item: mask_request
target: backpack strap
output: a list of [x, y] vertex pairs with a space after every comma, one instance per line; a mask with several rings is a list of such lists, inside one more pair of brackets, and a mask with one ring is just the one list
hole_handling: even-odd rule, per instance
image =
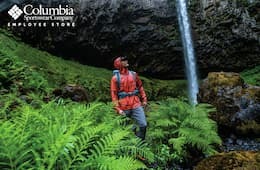
[[117, 80], [117, 86], [120, 91], [120, 83], [121, 81], [120, 74], [119, 70], [113, 70], [113, 75], [115, 75]]

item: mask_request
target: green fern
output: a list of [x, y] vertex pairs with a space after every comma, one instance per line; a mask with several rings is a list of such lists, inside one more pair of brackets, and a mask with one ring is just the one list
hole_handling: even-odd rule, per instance
[[119, 142], [125, 138], [128, 134], [130, 132], [126, 131], [114, 131], [113, 133], [106, 136], [100, 139], [100, 141], [97, 141], [96, 144], [95, 143], [92, 151], [91, 149], [91, 157], [89, 157], [89, 159], [96, 158], [103, 155], [111, 155], [115, 154], [115, 151], [118, 146]]
[[31, 151], [30, 144], [30, 137], [29, 135], [25, 133], [26, 134], [21, 135], [22, 131], [13, 124], [9, 122], [5, 122], [0, 124], [0, 134], [1, 132], [0, 141], [0, 165], [1, 169], [27, 169], [29, 166], [31, 162], [30, 154], [32, 150]]
[[121, 169], [130, 170], [134, 170], [142, 168], [146, 168], [146, 166], [142, 163], [130, 157], [123, 157], [115, 158], [117, 157], [102, 156], [104, 157], [100, 157], [97, 161], [96, 159], [97, 166], [96, 169], [105, 170], [123, 170]]
[[18, 90], [29, 91], [34, 91], [34, 93], [37, 89], [37, 93], [42, 92], [44, 92], [48, 90], [47, 86], [48, 87], [46, 79], [41, 74], [37, 72], [26, 64], [26, 63], [21, 61], [17, 56], [13, 55], [9, 55], [4, 51], [0, 51], [0, 69], [1, 67], [0, 75], [1, 85], [0, 83], [0, 88], [10, 89], [15, 88]]
[[82, 162], [84, 162], [88, 159], [86, 157], [88, 154], [87, 150], [89, 150], [93, 145], [95, 142], [96, 137], [97, 139], [97, 134], [101, 129], [102, 131], [102, 127], [98, 126], [100, 127], [94, 127], [89, 129], [76, 137], [77, 141], [75, 143], [74, 147], [69, 148], [69, 154], [66, 154], [65, 157], [67, 163], [64, 167], [64, 169], [76, 169], [81, 166]]
[[200, 104], [194, 107], [183, 101], [176, 99], [167, 99], [167, 100], [159, 102], [152, 104], [152, 111], [149, 113], [148, 122], [150, 122], [149, 128], [150, 128], [148, 136], [151, 142], [158, 144], [172, 145], [173, 152], [171, 154], [172, 159], [178, 161], [182, 161], [187, 155], [189, 151], [188, 148], [198, 149], [199, 150], [206, 155], [211, 155], [217, 152], [214, 147], [215, 144], [221, 144], [221, 140], [217, 133], [216, 123], [212, 120], [208, 118], [208, 113], [215, 111], [215, 110], [211, 105], [205, 104]]
[[[75, 103], [69, 103], [61, 100], [58, 102], [53, 101], [47, 104], [42, 103], [40, 108], [31, 107], [25, 103], [17, 110], [17, 115], [11, 119], [0, 122], [0, 131], [1, 135], [0, 140], [0, 169], [54, 169], [58, 170], [81, 169], [121, 169], [123, 170], [143, 168], [146, 166], [136, 158], [137, 154], [149, 158], [149, 160], [153, 160], [153, 155], [146, 144], [142, 144], [140, 140], [131, 140], [136, 138], [131, 132], [129, 126], [122, 126], [118, 123], [122, 122], [121, 117], [116, 117], [110, 104], [108, 105], [101, 103], [92, 103], [87, 106]], [[108, 118], [99, 118], [98, 116], [104, 117], [105, 114]], [[95, 113], [102, 110], [102, 113]]]
[[15, 115], [14, 109], [15, 105], [19, 105], [20, 101], [17, 97], [17, 95], [13, 93], [7, 93], [9, 94], [5, 94], [1, 95], [0, 104], [1, 109], [0, 110], [0, 119], [8, 120], [8, 119], [12, 118], [13, 115]]
[[119, 151], [118, 149], [117, 151], [117, 155], [126, 156], [132, 156], [134, 159], [137, 155], [144, 158], [149, 162], [154, 162], [155, 160], [154, 155], [147, 143], [138, 138], [128, 138], [120, 143]]

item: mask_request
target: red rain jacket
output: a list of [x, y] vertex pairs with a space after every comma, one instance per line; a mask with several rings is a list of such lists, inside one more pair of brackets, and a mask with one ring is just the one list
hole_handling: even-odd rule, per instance
[[[127, 110], [136, 108], [142, 105], [141, 102], [143, 102], [147, 102], [147, 98], [143, 87], [142, 84], [142, 82], [136, 72], [135, 75], [136, 73], [135, 77], [129, 72], [127, 68], [123, 68], [121, 69], [120, 70], [120, 89], [118, 89], [117, 79], [116, 75], [113, 76], [111, 80], [111, 93], [112, 101], [114, 102], [116, 111], [119, 113], [120, 110]], [[134, 95], [132, 96], [128, 96], [124, 98], [120, 99], [118, 99], [118, 92], [120, 91], [129, 92], [133, 92], [136, 88], [137, 90], [138, 88], [141, 99], [141, 101], [140, 100], [139, 96]]]

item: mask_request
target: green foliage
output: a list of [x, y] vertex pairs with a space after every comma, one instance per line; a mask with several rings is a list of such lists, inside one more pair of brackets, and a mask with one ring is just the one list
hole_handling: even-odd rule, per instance
[[246, 83], [253, 85], [260, 86], [260, 66], [256, 66], [255, 68], [244, 70], [246, 71], [241, 72], [241, 75], [243, 79], [244, 79]]
[[11, 117], [12, 117], [13, 112], [12, 112], [14, 107], [19, 101], [19, 100], [15, 94], [11, 93], [9, 94], [2, 94], [0, 100], [0, 108], [1, 106], [0, 113], [0, 119], [4, 119], [6, 120], [10, 118]]
[[187, 81], [185, 80], [161, 80], [155, 79], [149, 80], [151, 79], [142, 78], [143, 84], [148, 97], [149, 97], [149, 100], [153, 100], [154, 101], [167, 99], [169, 97], [179, 97], [186, 96], [187, 94]]
[[42, 75], [35, 71], [30, 67], [23, 62], [22, 62], [15, 56], [9, 56], [4, 53], [0, 51], [0, 68], [1, 66], [0, 77], [1, 82], [0, 84], [0, 88], [4, 88], [8, 90], [16, 88], [16, 89], [26, 91], [43, 91], [45, 90], [47, 85], [47, 81], [42, 77]]
[[161, 163], [161, 169], [163, 164], [166, 169], [166, 165], [165, 166], [164, 164], [171, 161], [171, 150], [170, 146], [169, 146], [165, 144], [159, 144], [161, 145], [157, 145], [156, 149], [156, 153], [158, 153], [158, 154], [157, 158], [159, 163]]
[[[167, 100], [159, 102], [152, 104], [152, 111], [150, 112], [148, 117], [149, 127], [150, 128], [148, 136], [150, 141], [155, 144], [161, 146], [157, 151], [159, 155], [158, 157], [166, 157], [163, 155], [169, 155], [171, 160], [172, 159], [179, 162], [185, 161], [184, 160], [189, 154], [189, 148], [200, 150], [204, 155], [211, 155], [217, 152], [216, 151], [213, 144], [221, 144], [221, 140], [217, 133], [216, 123], [212, 120], [208, 118], [208, 113], [216, 110], [207, 104], [199, 104], [194, 107], [183, 101], [175, 99], [167, 99]], [[166, 145], [171, 147], [171, 149], [167, 148]], [[161, 162], [161, 164], [165, 164], [165, 162]]]
[[8, 119], [15, 115], [15, 109], [24, 102], [35, 104], [33, 98], [38, 100], [39, 96], [46, 94], [49, 91], [46, 79], [39, 73], [34, 70], [25, 63], [20, 60], [17, 56], [10, 56], [6, 55], [4, 50], [0, 52], [0, 91], [1, 96], [0, 101], [0, 108], [1, 106], [0, 114], [0, 118]]
[[1, 169], [26, 169], [31, 160], [29, 155], [31, 151], [30, 147], [30, 137], [28, 133], [23, 133], [24, 131], [25, 130], [21, 127], [16, 127], [16, 125], [10, 122], [2, 122], [0, 128], [0, 134], [1, 132], [0, 141], [0, 165]]
[[[98, 169], [115, 170], [119, 169], [132, 170], [141, 168], [147, 167], [135, 157], [140, 155], [153, 162], [153, 153], [149, 150], [148, 146], [134, 136], [128, 126], [123, 126], [118, 123], [125, 121], [118, 117], [116, 117], [111, 106], [101, 103], [93, 103], [87, 106], [81, 104], [67, 103], [61, 100], [57, 102], [51, 102], [47, 104], [41, 104], [41, 108], [34, 108], [28, 105], [24, 104], [17, 110], [20, 114], [8, 120], [0, 122], [0, 169], [60, 169], [64, 170], [73, 169]], [[96, 111], [103, 111], [102, 114], [96, 114]], [[102, 118], [94, 119], [102, 115]]]

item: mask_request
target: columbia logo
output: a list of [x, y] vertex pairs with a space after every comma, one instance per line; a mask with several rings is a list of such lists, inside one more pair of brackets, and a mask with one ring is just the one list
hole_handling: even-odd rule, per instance
[[8, 13], [14, 20], [18, 19], [23, 12], [17, 5], [14, 5], [8, 12]]

